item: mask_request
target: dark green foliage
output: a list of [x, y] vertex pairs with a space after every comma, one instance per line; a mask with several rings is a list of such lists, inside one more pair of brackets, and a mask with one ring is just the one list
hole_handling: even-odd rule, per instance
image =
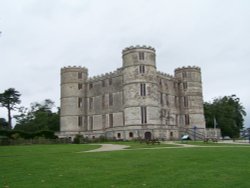
[[0, 118], [0, 130], [6, 130], [8, 127], [8, 122], [4, 119], [6, 118]]
[[244, 116], [246, 116], [246, 111], [245, 113], [244, 108], [240, 102], [240, 99], [235, 96], [237, 95], [233, 95], [229, 96], [226, 96], [214, 99], [212, 103], [204, 103], [204, 107], [206, 123], [206, 127], [209, 128], [213, 128], [214, 126], [214, 120], [216, 119], [217, 124], [216, 127], [220, 128], [222, 133], [222, 136], [230, 136], [231, 138], [235, 138], [239, 137], [240, 129], [242, 129], [244, 124]]
[[15, 130], [21, 130], [27, 132], [35, 132], [45, 130], [54, 131], [59, 131], [59, 107], [57, 112], [52, 112], [52, 107], [54, 106], [54, 102], [48, 99], [47, 99], [41, 103], [33, 103], [31, 104], [31, 108], [29, 111], [27, 108], [23, 108], [25, 107], [20, 108], [20, 115], [16, 116], [15, 117], [17, 121], [17, 123], [15, 127]]
[[30, 133], [22, 131], [16, 130], [0, 130], [0, 136], [5, 137], [11, 139], [21, 139], [19, 138], [26, 139], [42, 138], [49, 139], [54, 139], [58, 137], [56, 136], [55, 136], [53, 131], [41, 131]]
[[0, 106], [5, 107], [7, 109], [8, 113], [8, 129], [12, 129], [12, 123], [11, 119], [12, 119], [11, 115], [11, 111], [16, 109], [16, 105], [21, 103], [21, 100], [19, 99], [21, 95], [20, 93], [13, 88], [9, 88], [2, 93], [0, 93]]

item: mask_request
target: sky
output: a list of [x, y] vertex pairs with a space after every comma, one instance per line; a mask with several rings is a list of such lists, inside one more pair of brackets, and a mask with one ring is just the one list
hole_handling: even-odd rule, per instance
[[[106, 0], [0, 0], [0, 93], [9, 88], [14, 88], [21, 93], [22, 106], [29, 107], [32, 102], [41, 102], [47, 99], [53, 100], [56, 106], [60, 106], [60, 69], [65, 66], [74, 65], [88, 67], [90, 77], [113, 71], [122, 66], [121, 52], [125, 48], [132, 45], [149, 45], [155, 48], [157, 56], [156, 62], [158, 71], [174, 74], [174, 68], [191, 65], [199, 66], [202, 72], [203, 90], [204, 101], [211, 102], [214, 98], [236, 94], [248, 114], [245, 118], [245, 127], [250, 127], [250, 100], [249, 96], [250, 68], [250, 0], [244, 0]], [[0, 117], [7, 117], [6, 109], [0, 107]]]

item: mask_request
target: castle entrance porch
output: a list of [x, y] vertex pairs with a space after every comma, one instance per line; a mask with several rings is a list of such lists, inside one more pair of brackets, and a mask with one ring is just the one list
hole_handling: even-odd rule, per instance
[[145, 132], [144, 137], [146, 140], [151, 140], [152, 135], [151, 132]]

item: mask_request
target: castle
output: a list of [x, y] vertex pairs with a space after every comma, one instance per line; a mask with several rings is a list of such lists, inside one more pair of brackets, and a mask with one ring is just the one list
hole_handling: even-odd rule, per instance
[[110, 138], [129, 140], [137, 138], [153, 139], [154, 138], [168, 140], [179, 139], [182, 133], [193, 129], [205, 131], [205, 123], [203, 105], [201, 71], [199, 67], [193, 67], [189, 66], [175, 69], [173, 76], [168, 74], [157, 71], [155, 49], [147, 46], [132, 46], [122, 50], [122, 57], [123, 63], [122, 67], [113, 72], [90, 78], [88, 76], [88, 69], [84, 67], [69, 66], [61, 69], [61, 101], [60, 130], [59, 137], [69, 137], [73, 138], [77, 133], [89, 138], [96, 138], [100, 136], [104, 136]]

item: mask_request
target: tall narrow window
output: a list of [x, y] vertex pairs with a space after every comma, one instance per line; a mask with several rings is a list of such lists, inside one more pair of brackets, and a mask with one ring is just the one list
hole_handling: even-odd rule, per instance
[[141, 73], [145, 73], [145, 66], [144, 65], [140, 65], [139, 68], [139, 72]]
[[188, 97], [186, 95], [184, 98], [184, 107], [188, 107]]
[[92, 89], [93, 87], [93, 83], [89, 83], [89, 89]]
[[187, 88], [187, 82], [184, 82], [183, 85], [183, 89], [186, 90]]
[[81, 108], [82, 106], [82, 98], [78, 98], [78, 108]]
[[139, 60], [144, 60], [144, 52], [139, 52]]
[[82, 72], [78, 72], [78, 79], [82, 79]]
[[142, 124], [146, 124], [147, 122], [147, 111], [146, 107], [141, 107], [141, 122]]
[[89, 130], [93, 130], [93, 116], [90, 116], [89, 119], [89, 127], [90, 125]]
[[79, 90], [82, 89], [82, 84], [80, 83], [78, 83], [78, 88]]
[[169, 97], [167, 93], [166, 96], [166, 105], [169, 106]]
[[106, 115], [104, 115], [106, 114], [102, 115], [102, 127], [104, 131], [106, 124]]
[[189, 125], [190, 123], [190, 119], [188, 114], [185, 114], [185, 125]]
[[182, 72], [182, 77], [185, 78], [187, 77], [187, 73], [186, 72]]
[[93, 108], [93, 98], [91, 98], [93, 97], [89, 98], [89, 109], [92, 110]]
[[102, 80], [102, 87], [105, 87], [105, 80]]
[[163, 97], [163, 93], [160, 93], [160, 102], [162, 106], [164, 104]]
[[112, 129], [113, 125], [113, 114], [109, 114], [109, 125]]
[[106, 94], [102, 95], [102, 109], [106, 108], [105, 107], [105, 95]]
[[178, 107], [178, 98], [179, 97], [175, 96], [175, 107]]
[[112, 85], [112, 78], [109, 78], [109, 85]]
[[140, 86], [140, 92], [141, 96], [146, 96], [146, 84], [145, 83], [141, 83]]
[[113, 94], [111, 92], [109, 95], [109, 106], [112, 106], [113, 104]]
[[87, 131], [88, 129], [88, 120], [86, 115], [84, 118], [84, 130]]
[[82, 116], [78, 116], [78, 125], [79, 127], [82, 126]]

